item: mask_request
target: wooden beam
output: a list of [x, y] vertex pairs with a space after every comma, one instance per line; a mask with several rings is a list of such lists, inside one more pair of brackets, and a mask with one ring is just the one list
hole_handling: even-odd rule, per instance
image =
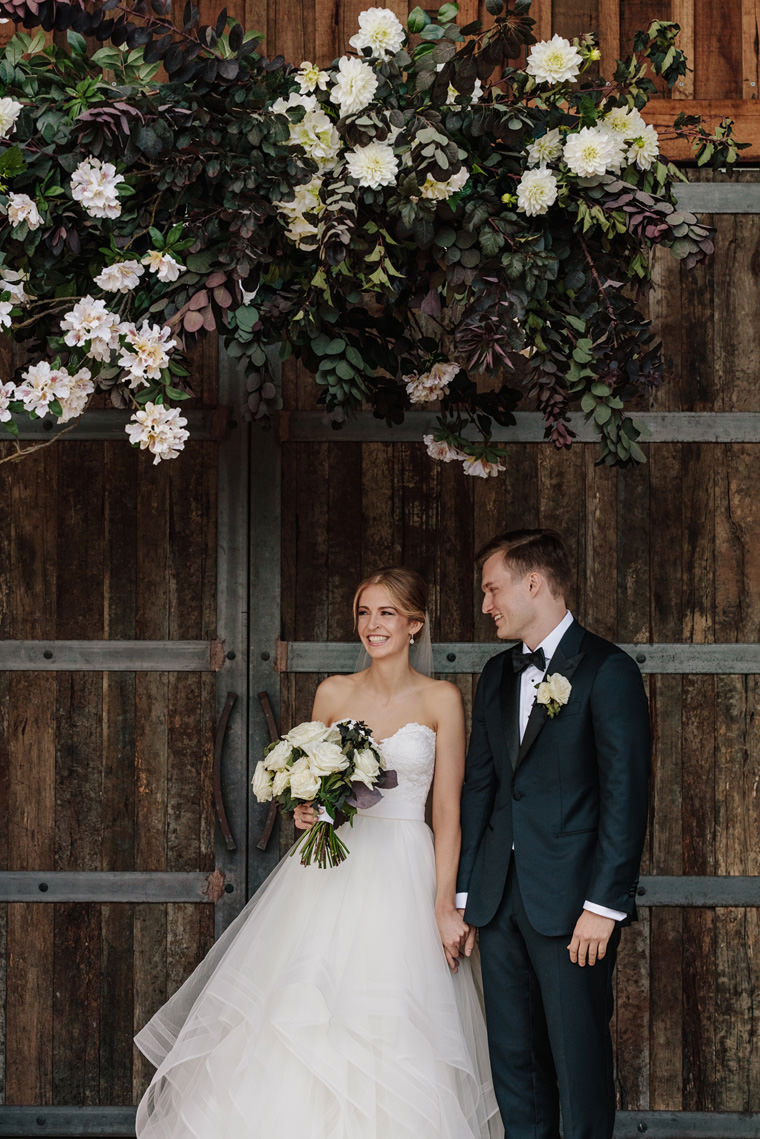
[[[390, 427], [367, 411], [349, 419], [338, 431], [334, 429], [322, 412], [286, 412], [279, 413], [278, 427], [281, 441], [318, 442], [421, 442], [423, 434], [434, 432], [438, 418], [435, 412], [408, 412], [402, 424]], [[734, 443], [760, 442], [760, 413], [676, 412], [635, 413], [631, 417], [645, 429], [642, 443], [697, 442]], [[515, 425], [511, 427], [494, 426], [494, 439], [502, 442], [527, 443], [544, 441], [544, 419], [538, 412], [517, 412]], [[598, 442], [598, 433], [582, 412], [570, 413], [569, 422], [578, 442]]]
[[[620, 644], [621, 648], [634, 658], [644, 674], [760, 675], [760, 643], [732, 644]], [[280, 645], [279, 670], [285, 673], [353, 672], [357, 650], [355, 642], [290, 642]], [[480, 672], [488, 660], [508, 646], [495, 643], [451, 642], [433, 645], [433, 667], [435, 673], [475, 674]]]
[[[19, 1139], [29, 1136], [52, 1135], [60, 1137], [88, 1136], [117, 1137], [121, 1139], [134, 1139], [136, 1109], [132, 1107], [108, 1106], [85, 1107], [63, 1106], [8, 1106], [0, 1106], [0, 1136]], [[757, 1139], [760, 1134], [760, 1113], [714, 1112], [621, 1111], [617, 1113], [613, 1139], [641, 1139], [642, 1135], [649, 1133], [657, 1139]]]
[[217, 901], [222, 886], [222, 895], [240, 894], [241, 905], [245, 902], [243, 889], [238, 887], [228, 878], [198, 872], [64, 871], [1, 871], [0, 876], [0, 902], [159, 903], [208, 903]]
[[17, 671], [66, 671], [219, 672], [226, 660], [223, 647], [219, 641], [77, 640], [6, 640], [0, 642], [0, 670]]

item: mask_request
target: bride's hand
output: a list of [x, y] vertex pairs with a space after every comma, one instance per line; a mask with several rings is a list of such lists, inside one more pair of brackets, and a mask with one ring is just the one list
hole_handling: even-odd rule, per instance
[[470, 928], [456, 909], [451, 905], [450, 907], [436, 907], [436, 919], [447, 962], [454, 973], [458, 971], [461, 948], [467, 937]]
[[309, 804], [301, 804], [294, 809], [294, 819], [296, 828], [300, 830], [308, 830], [317, 820], [317, 816], [313, 807]]

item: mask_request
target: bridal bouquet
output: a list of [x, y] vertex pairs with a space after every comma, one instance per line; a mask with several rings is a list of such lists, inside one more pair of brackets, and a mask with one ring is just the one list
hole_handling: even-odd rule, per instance
[[291, 855], [300, 847], [302, 866], [316, 861], [321, 868], [340, 864], [348, 854], [348, 848], [335, 832], [334, 822], [340, 812], [352, 825], [355, 810], [371, 808], [382, 796], [379, 787], [390, 788], [397, 786], [396, 772], [386, 769], [383, 756], [366, 725], [356, 720], [341, 720], [329, 727], [320, 721], [305, 722], [294, 727], [279, 741], [270, 745], [263, 760], [257, 764], [252, 781], [253, 792], [259, 802], [276, 799], [284, 810], [291, 811], [301, 803], [310, 803], [322, 810], [322, 816], [293, 848]]

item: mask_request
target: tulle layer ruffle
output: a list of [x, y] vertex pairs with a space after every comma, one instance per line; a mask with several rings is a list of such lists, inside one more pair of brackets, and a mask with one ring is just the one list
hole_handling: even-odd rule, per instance
[[285, 858], [189, 980], [136, 1037], [138, 1046], [159, 1069], [137, 1112], [137, 1136], [143, 1139], [486, 1139], [501, 1133], [490, 1078], [482, 1007], [469, 961], [453, 977], [444, 960], [433, 912], [434, 868], [431, 835], [423, 822], [360, 818], [345, 833], [351, 851], [345, 864], [329, 870], [302, 867], [296, 858]]

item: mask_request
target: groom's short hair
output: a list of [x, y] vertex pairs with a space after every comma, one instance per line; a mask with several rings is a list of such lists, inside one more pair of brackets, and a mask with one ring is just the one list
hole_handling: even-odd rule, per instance
[[506, 532], [495, 536], [480, 549], [476, 556], [476, 563], [479, 569], [494, 554], [501, 552], [506, 566], [517, 576], [523, 576], [533, 571], [541, 572], [546, 578], [553, 595], [568, 598], [574, 580], [567, 549], [559, 533], [550, 529], [523, 529]]

